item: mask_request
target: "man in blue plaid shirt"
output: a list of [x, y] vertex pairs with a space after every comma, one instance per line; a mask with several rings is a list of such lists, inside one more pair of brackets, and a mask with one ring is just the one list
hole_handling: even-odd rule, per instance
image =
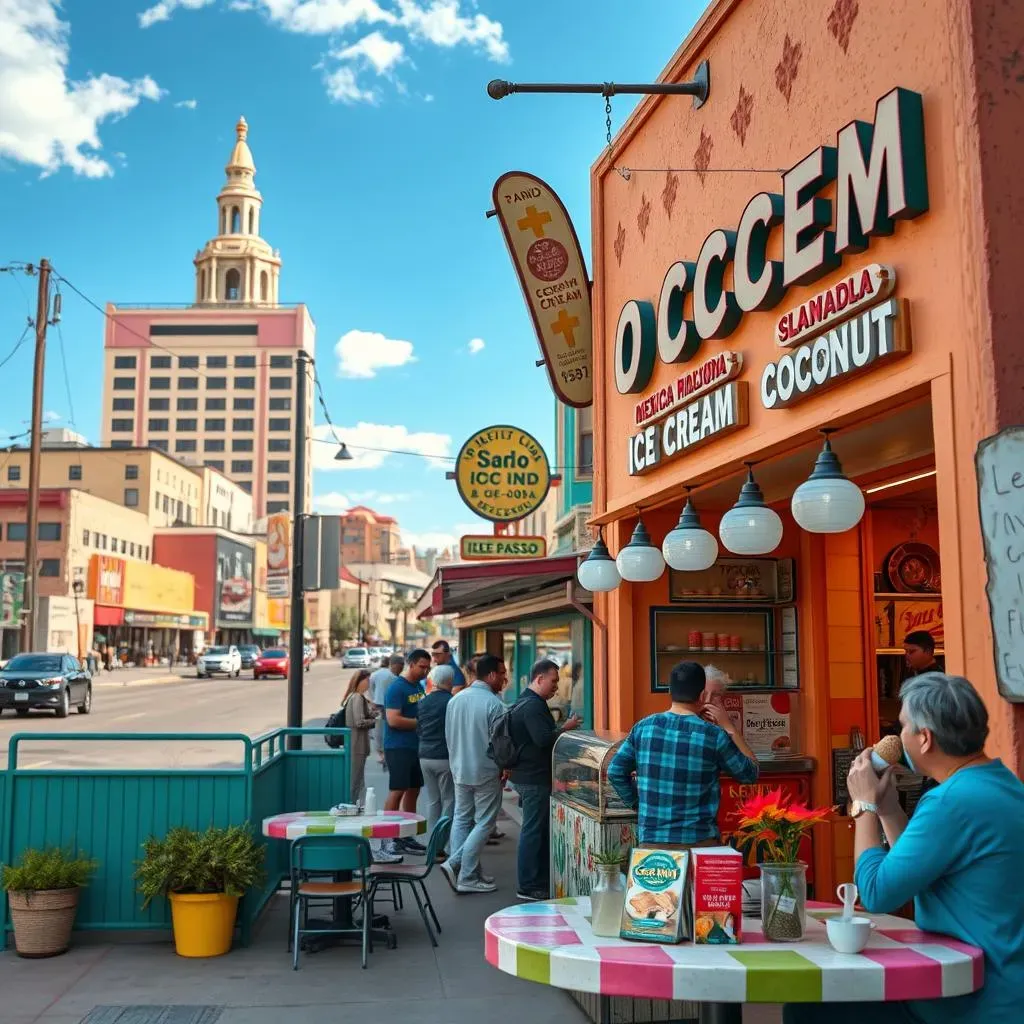
[[608, 780], [623, 801], [638, 810], [638, 840], [641, 845], [674, 846], [717, 845], [721, 839], [717, 819], [720, 797], [720, 776], [723, 771], [740, 783], [753, 783], [759, 777], [757, 759], [724, 709], [705, 700], [706, 677], [702, 665], [684, 661], [674, 667], [670, 675], [671, 709], [645, 718], [636, 724], [620, 747], [608, 769]]

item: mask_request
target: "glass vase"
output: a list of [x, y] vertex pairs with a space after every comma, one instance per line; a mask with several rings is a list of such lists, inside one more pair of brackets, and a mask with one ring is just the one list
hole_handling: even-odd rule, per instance
[[592, 932], [598, 937], [619, 937], [626, 891], [619, 864], [608, 865], [597, 864], [598, 880], [590, 895]]
[[766, 941], [787, 942], [801, 941], [804, 936], [806, 916], [806, 865], [802, 863], [762, 863], [760, 867], [761, 877], [761, 908], [762, 930]]

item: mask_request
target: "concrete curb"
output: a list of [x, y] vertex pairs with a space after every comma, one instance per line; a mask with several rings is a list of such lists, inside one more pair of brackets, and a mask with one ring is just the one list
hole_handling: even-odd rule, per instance
[[93, 681], [93, 687], [99, 689], [114, 688], [139, 687], [168, 684], [187, 681], [191, 677], [176, 675], [151, 677], [138, 677], [121, 680], [106, 679]]

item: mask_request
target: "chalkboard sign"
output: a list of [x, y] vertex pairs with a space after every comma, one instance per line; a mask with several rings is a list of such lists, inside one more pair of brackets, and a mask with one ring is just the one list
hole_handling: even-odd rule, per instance
[[852, 766], [860, 751], [852, 748], [841, 748], [832, 750], [833, 768], [833, 803], [837, 805], [841, 814], [846, 814], [846, 806], [850, 798], [847, 786], [847, 777]]
[[1024, 428], [1016, 425], [980, 442], [975, 459], [979, 496], [980, 519], [988, 578], [986, 590], [988, 599], [995, 659], [995, 672], [1000, 694], [1010, 702], [1024, 702]]

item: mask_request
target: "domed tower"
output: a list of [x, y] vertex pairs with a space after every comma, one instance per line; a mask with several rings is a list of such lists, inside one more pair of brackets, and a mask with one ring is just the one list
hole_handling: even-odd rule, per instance
[[236, 126], [237, 139], [226, 168], [226, 181], [217, 198], [219, 233], [195, 256], [196, 280], [195, 303], [203, 305], [249, 305], [275, 307], [279, 300], [280, 255], [260, 235], [262, 197], [254, 182], [256, 167], [247, 141], [248, 125], [242, 116]]

